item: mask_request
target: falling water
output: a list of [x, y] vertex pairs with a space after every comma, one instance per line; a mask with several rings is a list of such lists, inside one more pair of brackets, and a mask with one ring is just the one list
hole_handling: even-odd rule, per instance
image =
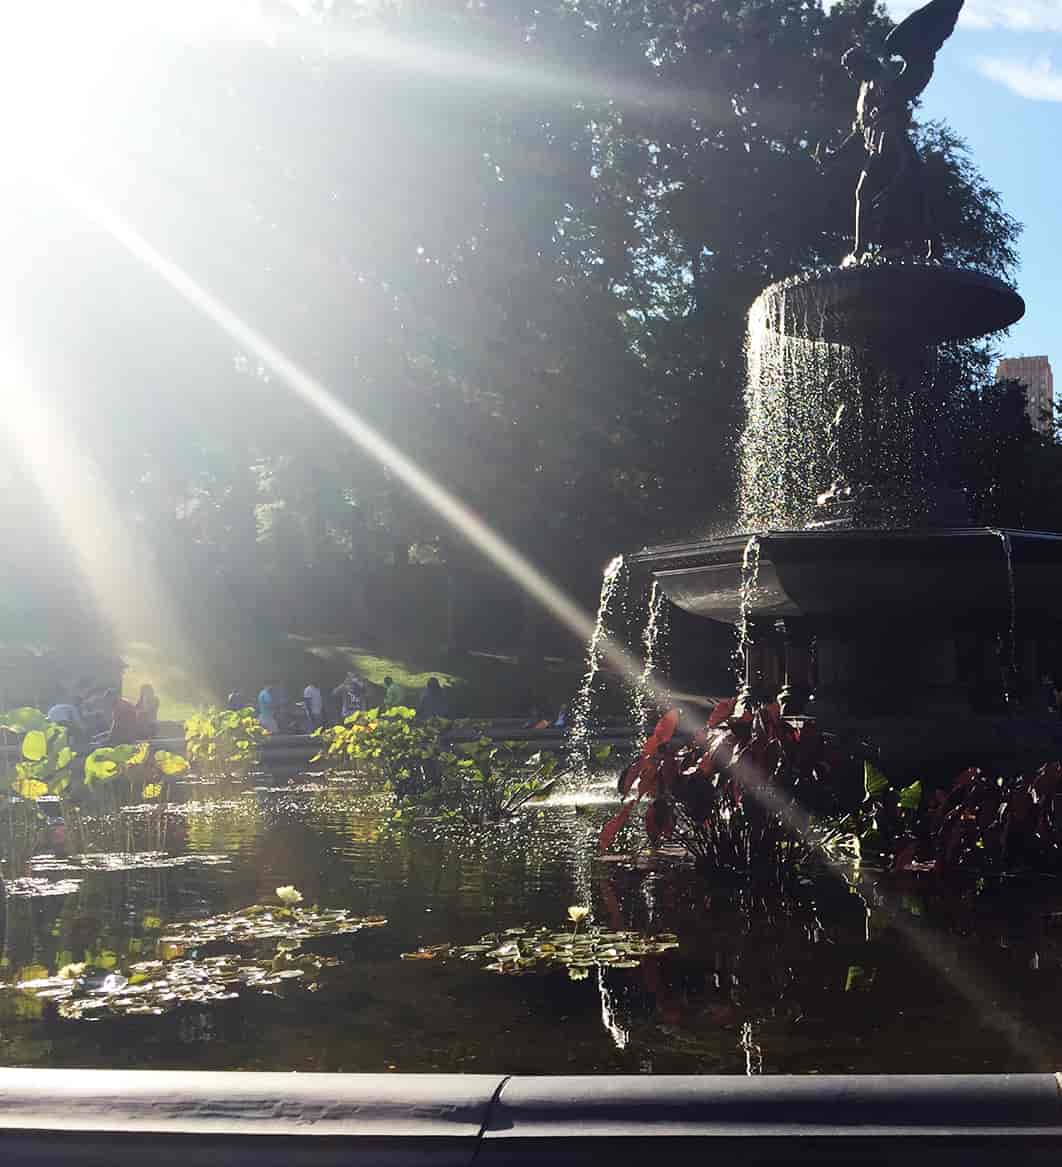
[[593, 709], [597, 685], [607, 643], [610, 638], [609, 621], [617, 600], [624, 595], [628, 574], [624, 558], [619, 554], [607, 565], [603, 577], [595, 626], [587, 647], [586, 669], [579, 691], [572, 705], [568, 737], [568, 753], [573, 766], [585, 773], [589, 768], [592, 757], [592, 743], [594, 727]]
[[1009, 656], [1005, 690], [1005, 699], [1008, 707], [1014, 699], [1013, 689], [1018, 677], [1017, 621], [1016, 596], [1011, 539], [1008, 531], [992, 527], [992, 532], [1000, 538], [1003, 549], [1008, 593], [1009, 617]]
[[636, 733], [637, 744], [641, 744], [644, 739], [648, 719], [652, 711], [660, 702], [659, 694], [654, 692], [653, 674], [657, 666], [661, 637], [666, 631], [666, 613], [665, 596], [658, 582], [654, 579], [649, 596], [646, 619], [641, 635], [642, 672], [631, 683], [629, 702], [631, 723]]
[[[741, 444], [740, 505], [745, 530], [798, 529], [820, 523], [877, 527], [911, 526], [925, 518], [932, 501], [935, 357], [929, 350], [884, 344], [859, 347], [816, 338], [833, 335], [824, 306], [818, 306], [806, 279], [800, 278], [769, 288], [749, 311], [746, 344], [746, 425]], [[794, 300], [786, 292], [799, 286], [800, 296]]]
[[754, 1023], [750, 1020], [746, 1020], [742, 1025], [739, 1043], [739, 1047], [745, 1055], [746, 1063], [746, 1076], [757, 1076], [763, 1073], [763, 1060], [762, 1047], [755, 1041]]
[[742, 558], [742, 574], [740, 592], [740, 615], [736, 629], [737, 637], [733, 656], [738, 690], [743, 690], [746, 678], [745, 661], [750, 639], [750, 625], [749, 618], [755, 600], [759, 582], [761, 551], [760, 535], [752, 535], [747, 539]]

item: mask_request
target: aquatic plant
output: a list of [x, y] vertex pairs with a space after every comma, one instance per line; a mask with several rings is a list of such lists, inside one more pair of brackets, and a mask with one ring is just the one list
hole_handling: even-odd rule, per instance
[[318, 732], [325, 746], [313, 761], [325, 760], [331, 766], [343, 765], [360, 773], [376, 784], [390, 790], [408, 783], [419, 784], [435, 772], [434, 760], [438, 753], [440, 735], [451, 723], [438, 718], [417, 722], [415, 709], [398, 705], [386, 710], [374, 709], [354, 713], [341, 724]]
[[939, 784], [922, 781], [895, 787], [878, 768], [866, 765], [866, 799], [858, 811], [842, 820], [838, 829], [851, 832], [861, 853], [883, 857], [893, 871], [931, 872], [937, 874], [965, 871], [977, 873], [1025, 868], [1043, 872], [1062, 872], [1062, 764], [1054, 761], [1029, 774], [998, 778], [977, 768], [966, 769], [951, 782]]
[[497, 742], [485, 736], [470, 742], [457, 742], [439, 752], [434, 760], [436, 780], [399, 787], [400, 804], [394, 815], [397, 820], [424, 817], [435, 817], [456, 820], [471, 828], [502, 821], [533, 800], [546, 797], [554, 785], [558, 762], [556, 756], [513, 741]]
[[20, 749], [21, 759], [16, 763], [14, 775], [10, 782], [11, 791], [24, 799], [35, 800], [48, 795], [60, 795], [66, 791], [76, 771], [77, 755], [69, 743], [66, 728], [51, 722], [38, 710], [28, 706], [0, 714], [0, 729], [21, 735]]
[[672, 840], [685, 849], [702, 872], [755, 870], [781, 878], [787, 876], [815, 849], [819, 833], [812, 828], [811, 813], [826, 817], [857, 805], [863, 789], [853, 794], [855, 759], [819, 732], [813, 720], [795, 726], [782, 718], [777, 704], [738, 714], [735, 700], [719, 702], [704, 729], [691, 741], [677, 744], [678, 712], [666, 712], [636, 758], [620, 776], [619, 787], [626, 800], [617, 814], [606, 823], [599, 837], [599, 848], [607, 851], [639, 805], [645, 800], [643, 826], [651, 844]]
[[320, 734], [328, 746], [313, 760], [325, 759], [335, 764], [341, 760], [396, 795], [398, 803], [393, 822], [426, 817], [453, 818], [473, 827], [505, 819], [530, 800], [549, 792], [557, 766], [556, 757], [515, 742], [497, 742], [485, 736], [468, 741], [452, 741], [451, 733], [477, 729], [476, 723], [433, 719], [421, 723], [411, 708], [361, 711]]
[[251, 707], [236, 711], [213, 708], [189, 718], [185, 723], [185, 743], [187, 759], [200, 777], [228, 778], [244, 776], [257, 758], [257, 746], [266, 733]]
[[[63, 1019], [97, 1021], [107, 1016], [158, 1016], [188, 1005], [212, 1005], [235, 999], [243, 992], [274, 993], [288, 983], [312, 990], [322, 970], [340, 964], [338, 955], [303, 950], [304, 941], [342, 936], [387, 923], [383, 917], [355, 917], [345, 911], [254, 905], [237, 912], [171, 925], [159, 939], [157, 959], [141, 960], [120, 967], [115, 953], [99, 953], [62, 965], [53, 975], [43, 966], [24, 968], [13, 984], [0, 986], [54, 1007]], [[206, 947], [230, 951], [202, 953]]]
[[542, 927], [516, 927], [484, 935], [476, 944], [460, 946], [445, 944], [433, 946], [402, 954], [402, 960], [444, 960], [452, 958], [481, 963], [485, 971], [505, 975], [521, 975], [553, 967], [566, 968], [571, 979], [582, 979], [592, 967], [624, 969], [637, 968], [642, 961], [679, 948], [678, 937], [672, 933], [646, 935], [633, 931], [610, 930], [593, 925], [579, 934]]

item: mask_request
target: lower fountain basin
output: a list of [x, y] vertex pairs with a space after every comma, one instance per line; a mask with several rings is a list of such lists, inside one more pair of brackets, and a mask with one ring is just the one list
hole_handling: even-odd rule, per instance
[[827, 530], [783, 531], [651, 548], [633, 557], [632, 563], [650, 572], [669, 601], [695, 616], [742, 627], [742, 699], [750, 704], [778, 700], [785, 715], [813, 714], [838, 727], [867, 719], [890, 718], [892, 746], [908, 746], [916, 719], [948, 717], [953, 728], [940, 737], [940, 748], [970, 758], [986, 741], [1004, 742], [994, 726], [978, 725], [968, 733], [954, 729], [954, 719], [975, 716], [1049, 716], [1051, 700], [1042, 677], [1062, 675], [1062, 631], [1057, 599], [1062, 592], [1062, 534], [972, 528], [929, 530]]
[[1041, 614], [1052, 621], [1058, 619], [1062, 582], [1062, 534], [977, 528], [921, 530], [864, 530], [772, 531], [754, 537], [742, 536], [650, 547], [630, 559], [651, 572], [670, 601], [692, 614], [735, 625], [742, 621], [744, 562], [759, 560], [752, 586], [746, 586], [746, 614], [755, 620], [806, 617], [835, 620], [895, 617], [906, 622], [926, 620], [941, 628], [977, 615], [998, 622], [1008, 620], [1013, 605], [1018, 615]]

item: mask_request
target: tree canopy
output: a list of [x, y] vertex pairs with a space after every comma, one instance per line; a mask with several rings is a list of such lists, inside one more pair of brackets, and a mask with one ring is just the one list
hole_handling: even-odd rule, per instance
[[[581, 598], [596, 589], [600, 566], [615, 551], [724, 524], [732, 517], [736, 440], [741, 424], [745, 311], [766, 282], [843, 256], [851, 226], [851, 171], [819, 172], [811, 153], [849, 128], [856, 93], [839, 60], [856, 39], [884, 37], [890, 23], [874, 0], [620, 0], [403, 0], [290, 6], [270, 3], [268, 36], [160, 44], [142, 70], [134, 101], [117, 111], [84, 179], [112, 209], [331, 390], [341, 404], [379, 431]], [[457, 533], [347, 439], [110, 238], [46, 192], [28, 185], [20, 212], [19, 320], [38, 380], [57, 387], [52, 406], [100, 466], [110, 490], [190, 612], [248, 605], [278, 621], [366, 619], [346, 605], [373, 572], [399, 569], [417, 558], [464, 570], [473, 562]], [[923, 125], [921, 131], [946, 247], [955, 258], [1003, 274], [1013, 267], [1018, 229], [947, 126]], [[959, 352], [955, 394], [988, 372], [983, 349]], [[2, 504], [25, 524], [28, 479], [18, 477]]]

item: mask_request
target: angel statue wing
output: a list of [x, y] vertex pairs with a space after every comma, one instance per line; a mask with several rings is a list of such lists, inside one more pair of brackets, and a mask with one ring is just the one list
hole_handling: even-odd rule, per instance
[[932, 78], [936, 54], [954, 31], [965, 0], [931, 0], [926, 5], [912, 13], [895, 28], [885, 40], [885, 49], [889, 56], [903, 58], [905, 66], [893, 88], [902, 90], [905, 100], [912, 101], [922, 93]]

